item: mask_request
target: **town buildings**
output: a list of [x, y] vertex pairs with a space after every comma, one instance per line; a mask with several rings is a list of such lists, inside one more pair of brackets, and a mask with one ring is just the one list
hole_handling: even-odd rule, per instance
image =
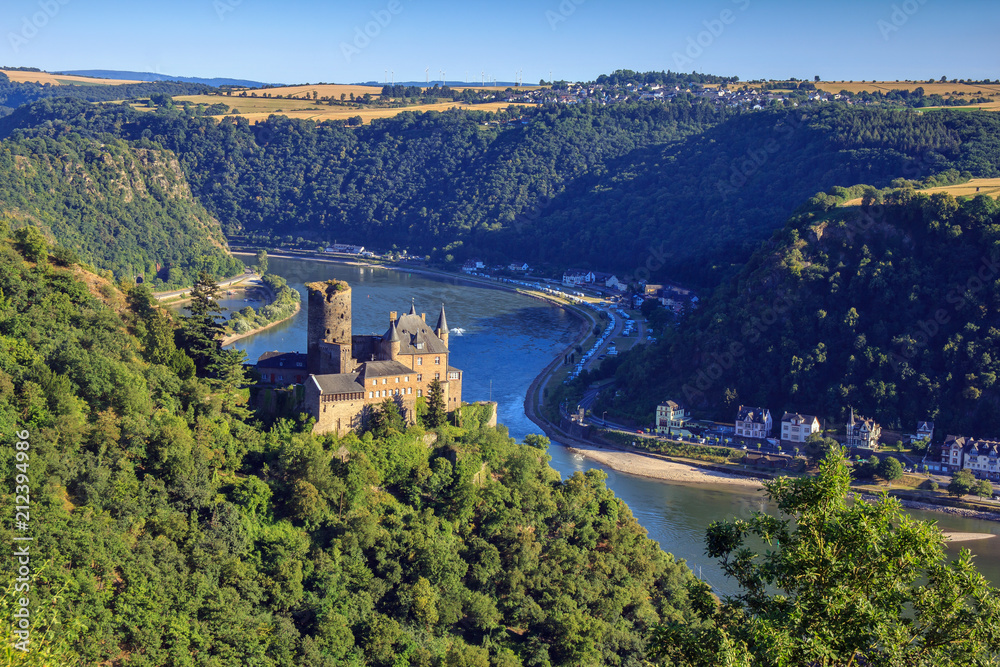
[[969, 438], [962, 436], [948, 435], [942, 447], [941, 454], [941, 462], [946, 471], [953, 473], [963, 469], [969, 470], [978, 478], [994, 481], [1000, 481], [1000, 470], [998, 470], [998, 456], [1000, 456], [1000, 442]]

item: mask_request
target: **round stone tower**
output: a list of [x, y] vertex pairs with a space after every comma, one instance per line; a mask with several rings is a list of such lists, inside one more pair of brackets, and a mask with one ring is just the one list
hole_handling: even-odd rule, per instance
[[308, 291], [308, 301], [307, 348], [309, 372], [315, 374], [323, 374], [349, 372], [351, 355], [352, 323], [351, 288], [347, 282], [336, 280], [305, 284]]

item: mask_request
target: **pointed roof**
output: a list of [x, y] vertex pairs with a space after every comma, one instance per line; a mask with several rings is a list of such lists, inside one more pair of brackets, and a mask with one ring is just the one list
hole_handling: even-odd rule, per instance
[[411, 315], [416, 315], [415, 304], [413, 300], [411, 300], [411, 308], [408, 314]]
[[442, 303], [438, 320], [437, 325], [435, 331], [448, 331], [447, 323], [446, 321], [444, 304]]
[[387, 338], [388, 342], [400, 342], [397, 330], [395, 321], [393, 319], [390, 323], [390, 327], [387, 333]]

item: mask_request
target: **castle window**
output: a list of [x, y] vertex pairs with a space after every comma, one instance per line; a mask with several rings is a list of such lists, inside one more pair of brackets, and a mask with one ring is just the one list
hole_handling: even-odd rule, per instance
[[421, 382], [422, 380], [422, 374], [418, 374], [417, 377], [417, 382]]
[[440, 356], [436, 356], [438, 357], [435, 357], [435, 364], [440, 365], [441, 361], [441, 357]]
[[423, 361], [422, 357], [418, 357], [417, 360], [417, 365], [422, 365], [422, 361]]
[[372, 385], [373, 383], [373, 386], [377, 385], [377, 380], [373, 380]]
[[409, 376], [405, 376], [404, 378], [404, 382], [409, 382]]
[[418, 350], [422, 350], [424, 346], [423, 342], [419, 342], [415, 345]]
[[435, 380], [439, 380], [440, 378], [440, 374], [439, 372], [435, 372], [434, 374], [434, 378]]
[[395, 379], [395, 383], [399, 383], [400, 380], [399, 377], [396, 377]]
[[382, 379], [382, 385], [387, 384], [387, 379], [385, 378]]
[[373, 398], [374, 396], [374, 392], [370, 391], [369, 392], [369, 399]]
[[422, 390], [418, 389], [417, 392], [417, 397], [422, 397]]

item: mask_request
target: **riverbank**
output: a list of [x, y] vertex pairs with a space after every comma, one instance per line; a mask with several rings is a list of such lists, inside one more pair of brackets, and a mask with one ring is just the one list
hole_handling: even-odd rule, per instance
[[723, 484], [741, 487], [748, 489], [762, 489], [762, 481], [759, 479], [739, 476], [716, 470], [703, 468], [691, 465], [649, 457], [642, 454], [604, 449], [600, 447], [575, 444], [568, 446], [569, 451], [607, 466], [617, 471], [663, 481], [689, 483], [702, 483]]
[[236, 334], [231, 334], [224, 337], [220, 343], [223, 347], [242, 339], [259, 333], [285, 322], [295, 316], [301, 309], [301, 301], [297, 301], [294, 310], [289, 315], [247, 332]]

